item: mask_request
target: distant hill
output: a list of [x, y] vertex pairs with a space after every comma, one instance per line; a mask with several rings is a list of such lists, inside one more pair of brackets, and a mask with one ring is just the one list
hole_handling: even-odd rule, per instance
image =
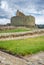
[[39, 28], [44, 28], [44, 24], [37, 24], [35, 25]]

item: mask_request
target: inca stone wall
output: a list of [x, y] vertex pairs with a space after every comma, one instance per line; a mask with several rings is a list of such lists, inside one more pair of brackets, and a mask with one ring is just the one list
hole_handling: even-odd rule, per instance
[[20, 15], [22, 16], [18, 15], [20, 16], [15, 16], [11, 18], [11, 25], [16, 26], [23, 26], [34, 27], [35, 25], [35, 18], [34, 17], [30, 15], [31, 16], [26, 16]]

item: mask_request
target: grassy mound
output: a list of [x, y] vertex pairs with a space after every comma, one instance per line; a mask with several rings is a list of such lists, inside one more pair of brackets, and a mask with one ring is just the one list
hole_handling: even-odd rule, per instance
[[6, 29], [0, 30], [0, 33], [9, 33], [18, 32], [22, 32], [29, 31], [29, 29], [25, 28], [18, 28], [14, 29]]
[[44, 51], [44, 36], [39, 36], [41, 37], [32, 38], [20, 40], [14, 40], [4, 41], [0, 41], [0, 49], [2, 49], [13, 54], [22, 55], [32, 54], [40, 51]]

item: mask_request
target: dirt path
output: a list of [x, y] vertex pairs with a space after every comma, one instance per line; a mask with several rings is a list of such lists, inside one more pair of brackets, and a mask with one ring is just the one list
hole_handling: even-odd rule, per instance
[[29, 55], [22, 58], [19, 58], [11, 55], [4, 52], [0, 51], [0, 65], [44, 65], [44, 52], [41, 52], [34, 55], [29, 56], [31, 55]]

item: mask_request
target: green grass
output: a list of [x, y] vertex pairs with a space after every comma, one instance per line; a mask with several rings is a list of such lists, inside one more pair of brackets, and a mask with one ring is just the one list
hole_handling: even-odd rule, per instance
[[32, 38], [21, 40], [14, 40], [4, 41], [0, 41], [0, 49], [2, 49], [8, 52], [11, 52], [12, 54], [23, 55], [32, 54], [40, 51], [44, 51], [44, 36], [39, 36], [41, 37]]
[[29, 29], [23, 28], [15, 28], [17, 29], [13, 29], [9, 30], [10, 29], [4, 30], [0, 30], [0, 33], [9, 33], [12, 32], [10, 33], [15, 32], [22, 32], [29, 31]]

